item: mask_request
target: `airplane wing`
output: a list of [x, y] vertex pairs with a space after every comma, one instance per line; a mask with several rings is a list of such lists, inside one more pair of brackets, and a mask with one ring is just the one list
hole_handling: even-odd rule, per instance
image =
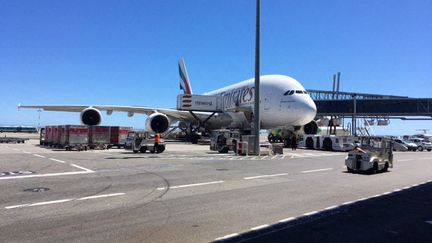
[[[189, 112], [175, 109], [161, 108], [148, 107], [138, 106], [122, 106], [100, 105], [46, 105], [24, 105], [18, 104], [18, 109], [24, 108], [37, 109], [41, 109], [47, 111], [77, 112], [80, 112], [87, 108], [91, 107], [101, 111], [107, 111], [107, 115], [115, 111], [122, 112], [126, 112], [132, 114], [136, 113], [141, 114], [149, 115], [155, 112], [163, 113], [168, 116], [171, 120], [192, 120], [194, 119], [193, 115]], [[194, 112], [198, 116], [212, 114], [205, 112]]]

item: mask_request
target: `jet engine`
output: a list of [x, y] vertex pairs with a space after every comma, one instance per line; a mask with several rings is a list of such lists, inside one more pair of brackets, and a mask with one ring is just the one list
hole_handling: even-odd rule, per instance
[[149, 116], [148, 117], [146, 121], [146, 130], [155, 132], [156, 133], [162, 133], [168, 130], [170, 122], [169, 121], [168, 117], [164, 114], [156, 112], [157, 113], [154, 113]]
[[303, 130], [305, 134], [316, 134], [318, 131], [318, 125], [316, 121], [312, 120], [312, 121], [308, 123], [303, 126]]
[[91, 126], [98, 125], [102, 122], [102, 116], [99, 110], [96, 109], [91, 107], [89, 107], [81, 111], [80, 117], [81, 121], [83, 124]]

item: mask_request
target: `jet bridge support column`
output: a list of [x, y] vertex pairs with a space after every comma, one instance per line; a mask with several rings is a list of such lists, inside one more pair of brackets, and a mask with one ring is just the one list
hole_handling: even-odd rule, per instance
[[353, 108], [352, 125], [352, 134], [355, 138], [357, 135], [357, 121], [356, 123], [357, 115], [357, 105], [356, 94], [354, 94], [352, 95], [353, 99]]

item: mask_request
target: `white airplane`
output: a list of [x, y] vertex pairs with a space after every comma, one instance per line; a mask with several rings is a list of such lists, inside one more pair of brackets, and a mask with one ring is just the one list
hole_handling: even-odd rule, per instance
[[[218, 95], [222, 97], [223, 101], [224, 112], [213, 114], [210, 112], [191, 112], [182, 110], [162, 108], [135, 106], [91, 105], [18, 105], [18, 108], [28, 108], [41, 109], [49, 111], [80, 112], [80, 119], [83, 125], [99, 125], [102, 121], [101, 111], [105, 111], [110, 116], [114, 111], [127, 112], [130, 118], [136, 113], [148, 115], [146, 122], [146, 129], [153, 132], [160, 133], [166, 132], [171, 124], [176, 122], [180, 122], [187, 125], [196, 124], [198, 119], [201, 127], [204, 127], [209, 130], [223, 128], [234, 128], [247, 130], [251, 126], [254, 102], [254, 79], [250, 79], [217, 90], [206, 93], [203, 95]], [[314, 120], [316, 113], [316, 108], [315, 104], [303, 86], [296, 80], [290, 77], [282, 75], [265, 75], [260, 78], [261, 97], [260, 108], [260, 113], [261, 129], [271, 129], [275, 128], [292, 129], [294, 126], [297, 131], [301, 126], [306, 133], [316, 133], [317, 126]], [[185, 94], [193, 94], [183, 59], [179, 59], [180, 88], [183, 89]]]

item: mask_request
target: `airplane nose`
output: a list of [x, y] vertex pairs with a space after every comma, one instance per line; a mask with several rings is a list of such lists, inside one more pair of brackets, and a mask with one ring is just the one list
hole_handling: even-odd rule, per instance
[[315, 117], [317, 112], [317, 110], [316, 106], [314, 102], [310, 97], [309, 99], [305, 100], [304, 105], [304, 116], [306, 121], [308, 122], [312, 121]]

